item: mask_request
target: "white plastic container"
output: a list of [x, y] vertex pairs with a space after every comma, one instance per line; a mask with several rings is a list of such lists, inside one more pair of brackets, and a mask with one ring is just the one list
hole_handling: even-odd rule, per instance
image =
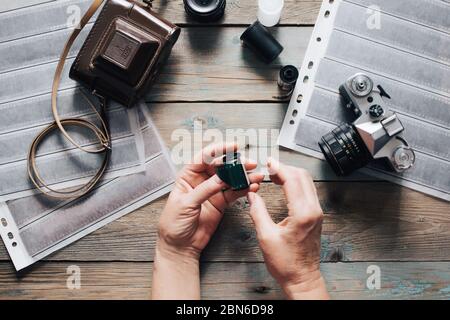
[[284, 4], [284, 0], [258, 0], [258, 19], [261, 24], [267, 27], [275, 26], [279, 22]]

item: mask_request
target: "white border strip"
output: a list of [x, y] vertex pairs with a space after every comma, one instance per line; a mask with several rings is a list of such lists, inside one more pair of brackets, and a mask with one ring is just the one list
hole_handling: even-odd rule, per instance
[[307, 110], [304, 106], [308, 106], [314, 89], [314, 84], [315, 76], [319, 63], [324, 57], [329, 41], [329, 36], [333, 28], [337, 9], [342, 0], [335, 0], [331, 2], [328, 0], [324, 0], [321, 7], [317, 21], [308, 45], [300, 71], [299, 79], [293, 93], [281, 130], [278, 141], [279, 145], [298, 151], [298, 146], [295, 142], [295, 136], [297, 129], [299, 120], [305, 117]]

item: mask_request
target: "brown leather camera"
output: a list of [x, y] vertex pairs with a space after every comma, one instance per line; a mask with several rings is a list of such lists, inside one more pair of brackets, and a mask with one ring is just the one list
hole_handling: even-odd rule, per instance
[[[162, 66], [169, 56], [173, 46], [179, 37], [180, 28], [160, 17], [151, 10], [151, 0], [143, 0], [147, 5], [141, 4], [134, 0], [94, 0], [81, 19], [79, 24], [73, 31], [65, 44], [56, 68], [52, 87], [51, 106], [55, 121], [40, 132], [31, 144], [28, 156], [28, 174], [35, 187], [50, 197], [59, 198], [78, 198], [92, 190], [105, 173], [111, 157], [112, 144], [105, 110], [108, 100], [113, 99], [128, 107], [133, 106], [147, 91], [154, 81]], [[51, 132], [57, 129], [77, 148], [85, 152], [104, 155], [102, 164], [96, 173], [86, 184], [66, 190], [55, 190], [45, 183], [38, 172], [35, 159], [38, 146]], [[100, 121], [99, 125], [86, 118], [72, 118], [60, 119], [57, 108], [57, 94], [66, 59], [75, 40], [103, 2], [104, 5], [70, 70], [69, 76], [83, 85], [100, 98], [100, 111], [81, 90]], [[69, 126], [82, 127], [90, 131], [97, 139], [97, 145], [93, 147], [82, 146], [69, 135], [65, 128]]]
[[173, 46], [177, 40], [181, 29], [157, 15], [147, 7], [130, 0], [107, 0], [72, 66], [69, 74], [72, 79], [82, 82], [86, 87], [102, 96], [110, 98], [130, 107], [146, 92], [154, 81], [162, 66], [169, 56]]

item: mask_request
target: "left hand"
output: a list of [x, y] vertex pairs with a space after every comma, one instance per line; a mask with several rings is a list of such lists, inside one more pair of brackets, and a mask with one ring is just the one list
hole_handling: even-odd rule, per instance
[[[257, 192], [264, 176], [258, 173], [252, 173], [248, 175], [250, 182], [250, 186], [247, 190], [235, 191], [230, 189], [224, 190], [229, 187], [216, 175], [215, 170], [221, 155], [237, 151], [237, 144], [209, 145], [196, 157], [194, 164], [186, 165], [179, 175], [161, 216], [159, 224], [159, 237], [157, 247], [158, 253], [181, 254], [193, 258], [198, 259], [202, 250], [206, 247], [222, 218], [225, 209], [240, 197], [244, 197], [250, 192]], [[254, 170], [258, 164], [242, 159], [246, 170]]]

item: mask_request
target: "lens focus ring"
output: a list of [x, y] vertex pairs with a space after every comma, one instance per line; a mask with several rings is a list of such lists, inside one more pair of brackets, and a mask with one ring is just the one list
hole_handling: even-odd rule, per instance
[[226, 0], [183, 0], [184, 2], [185, 10], [189, 16], [198, 21], [203, 22], [211, 22], [219, 20], [224, 14], [225, 9], [226, 5]]
[[364, 166], [373, 159], [372, 158], [364, 143], [352, 126], [347, 124], [345, 124], [336, 128], [330, 133], [324, 135], [319, 143], [319, 145], [327, 161], [331, 166], [336, 174], [340, 176], [347, 175], [356, 170]]

